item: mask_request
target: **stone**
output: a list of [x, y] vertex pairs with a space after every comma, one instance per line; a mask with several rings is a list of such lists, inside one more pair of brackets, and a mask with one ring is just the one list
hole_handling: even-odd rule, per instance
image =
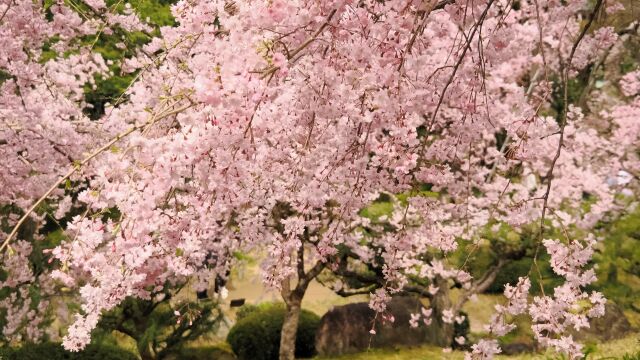
[[590, 328], [581, 330], [573, 334], [576, 339], [580, 341], [591, 340], [606, 341], [623, 338], [627, 334], [632, 331], [632, 327], [629, 321], [623, 312], [620, 306], [610, 301], [605, 306], [605, 313], [602, 317], [590, 319]]
[[520, 342], [514, 342], [516, 343], [512, 343], [506, 344], [501, 346], [502, 350], [502, 354], [507, 355], [515, 355], [523, 353], [529, 353], [534, 351], [535, 350], [533, 344], [526, 343]]
[[381, 318], [376, 321], [376, 335], [369, 334], [375, 314], [369, 307], [367, 303], [355, 303], [335, 307], [324, 315], [321, 319], [319, 327], [316, 333], [316, 349], [321, 356], [333, 356], [364, 351], [370, 347], [374, 348], [404, 346], [416, 346], [428, 342], [430, 329], [424, 326], [413, 328], [409, 326], [410, 314], [419, 312], [423, 306], [418, 299], [410, 297], [399, 297], [391, 300], [388, 306], [388, 312], [396, 319], [392, 322], [388, 321], [384, 322]]

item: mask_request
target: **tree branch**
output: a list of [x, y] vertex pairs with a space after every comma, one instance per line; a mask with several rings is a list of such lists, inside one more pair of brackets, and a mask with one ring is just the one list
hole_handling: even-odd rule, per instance
[[[298, 47], [288, 54], [287, 58], [293, 62], [296, 60], [292, 59], [297, 55], [315, 40], [324, 30], [326, 28], [337, 11], [337, 9], [333, 9], [329, 14], [326, 19], [324, 23], [316, 30], [312, 36], [311, 36]], [[280, 68], [276, 66], [272, 66], [262, 71], [262, 79], [263, 79], [272, 74]]]
[[481, 278], [474, 282], [470, 289], [466, 291], [462, 294], [455, 307], [458, 312], [466, 302], [472, 295], [482, 293], [488, 289], [490, 285], [494, 282], [497, 275], [507, 263], [509, 261], [499, 258], [498, 263], [485, 272]]
[[560, 121], [560, 136], [554, 157], [548, 170], [545, 176], [547, 183], [546, 191], [542, 197], [543, 201], [543, 207], [541, 212], [539, 238], [537, 244], [533, 260], [532, 268], [535, 267], [540, 281], [540, 289], [543, 295], [545, 294], [542, 282], [542, 277], [537, 260], [544, 234], [544, 223], [546, 212], [548, 208], [548, 201], [550, 194], [553, 177], [553, 173], [558, 159], [559, 159], [564, 142], [565, 128], [567, 123], [568, 101], [568, 78], [571, 67], [572, 60], [579, 44], [582, 40], [593, 23], [596, 15], [602, 6], [604, 0], [598, 0], [591, 14], [587, 23], [582, 30], [573, 45], [566, 64], [560, 58], [561, 68], [561, 72], [563, 84], [563, 110]]
[[308, 286], [310, 282], [320, 274], [327, 264], [321, 260], [317, 260], [319, 261], [305, 274], [303, 278], [300, 278], [296, 287], [296, 290], [301, 289], [299, 290], [305, 291]]
[[34, 210], [63, 183], [84, 166], [100, 154], [109, 149], [113, 145], [134, 132], [145, 128], [164, 118], [182, 112], [195, 104], [191, 103], [175, 108], [176, 102], [158, 113], [151, 116], [149, 120], [139, 125], [134, 126], [118, 135], [99, 148], [95, 150], [89, 155], [82, 160], [72, 164], [72, 168], [50, 187], [25, 213], [16, 224], [9, 235], [0, 246], [0, 253], [4, 250], [15, 236], [22, 225]]
[[489, 0], [487, 5], [474, 27], [463, 49], [463, 51], [455, 65], [453, 71], [444, 87], [432, 117], [431, 122], [427, 130], [430, 131], [432, 126], [435, 122], [436, 117], [439, 110], [442, 104], [447, 90], [453, 81], [458, 69], [465, 57], [466, 53], [469, 49], [474, 36], [479, 27], [481, 27], [488, 12], [490, 8], [495, 0]]

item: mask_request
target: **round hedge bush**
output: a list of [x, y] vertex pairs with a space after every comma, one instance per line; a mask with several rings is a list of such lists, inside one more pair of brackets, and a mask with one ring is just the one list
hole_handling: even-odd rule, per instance
[[85, 350], [78, 352], [68, 352], [58, 343], [47, 342], [39, 344], [28, 344], [18, 348], [0, 348], [0, 358], [3, 360], [40, 360], [44, 359], [49, 360], [138, 360], [137, 356], [126, 350], [110, 345], [88, 345]]
[[[285, 304], [278, 303], [265, 306], [252, 307], [242, 311], [242, 316], [230, 330], [226, 340], [240, 360], [277, 360], [279, 354], [280, 334], [284, 320], [285, 312]], [[299, 324], [296, 336], [295, 354], [296, 358], [309, 358], [315, 354], [315, 334], [320, 322], [320, 317], [310, 311], [302, 309], [299, 320]]]

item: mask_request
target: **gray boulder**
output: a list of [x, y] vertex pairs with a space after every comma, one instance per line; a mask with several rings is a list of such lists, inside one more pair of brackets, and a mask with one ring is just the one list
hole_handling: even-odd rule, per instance
[[369, 307], [367, 303], [356, 303], [335, 307], [323, 316], [316, 334], [316, 349], [321, 356], [332, 356], [364, 351], [369, 347], [373, 348], [403, 346], [414, 346], [426, 343], [431, 329], [421, 326], [412, 329], [409, 324], [410, 314], [419, 312], [423, 306], [417, 298], [407, 297], [399, 297], [391, 300], [387, 310], [395, 318], [394, 322], [384, 322], [379, 318], [376, 323], [376, 335], [369, 334], [375, 314]]
[[599, 318], [594, 318], [589, 321], [590, 328], [586, 329], [582, 329], [578, 332], [574, 332], [574, 338], [580, 341], [590, 340], [605, 341], [620, 339], [633, 330], [630, 323], [620, 307], [616, 304], [612, 302], [608, 302], [605, 306], [605, 314]]
[[517, 342], [513, 343], [506, 344], [501, 346], [502, 350], [502, 354], [507, 355], [515, 355], [523, 353], [529, 353], [534, 351], [535, 349], [533, 344], [521, 342]]

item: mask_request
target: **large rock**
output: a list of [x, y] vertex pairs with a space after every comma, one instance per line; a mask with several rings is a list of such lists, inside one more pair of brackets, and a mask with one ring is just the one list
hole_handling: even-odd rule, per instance
[[522, 353], [526, 353], [533, 352], [535, 349], [533, 344], [522, 342], [516, 342], [514, 343], [506, 344], [501, 346], [502, 350], [502, 354], [507, 355], [517, 355]]
[[396, 320], [392, 323], [378, 320], [376, 324], [376, 336], [369, 333], [375, 315], [374, 311], [369, 308], [368, 303], [356, 303], [335, 307], [324, 315], [321, 319], [320, 325], [316, 333], [316, 349], [322, 356], [332, 356], [363, 351], [370, 347], [374, 348], [381, 347], [390, 347], [399, 345], [406, 346], [413, 346], [425, 343], [428, 339], [431, 329], [421, 326], [411, 329], [409, 322], [411, 313], [420, 312], [422, 305], [417, 299], [409, 297], [393, 298], [388, 307], [389, 313], [393, 315]]
[[630, 322], [628, 320], [619, 306], [612, 302], [608, 302], [605, 306], [605, 315], [599, 318], [590, 319], [590, 328], [586, 329], [582, 329], [578, 332], [574, 333], [574, 337], [579, 341], [592, 340], [607, 341], [621, 338], [628, 334], [632, 329]]

